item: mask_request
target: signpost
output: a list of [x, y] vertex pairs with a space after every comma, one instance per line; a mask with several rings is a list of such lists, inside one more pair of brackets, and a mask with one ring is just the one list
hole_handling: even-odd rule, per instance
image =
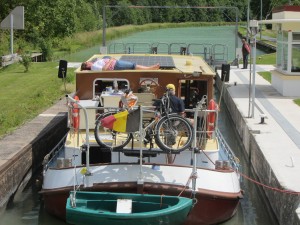
[[13, 9], [9, 15], [1, 22], [0, 27], [3, 29], [10, 29], [10, 37], [11, 35], [10, 41], [10, 46], [12, 56], [13, 54], [13, 30], [15, 29], [19, 29], [23, 30], [24, 28], [24, 6], [17, 6], [17, 7]]

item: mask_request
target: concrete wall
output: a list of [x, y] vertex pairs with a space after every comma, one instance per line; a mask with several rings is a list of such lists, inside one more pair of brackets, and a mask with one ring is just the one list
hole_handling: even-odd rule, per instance
[[[277, 179], [272, 170], [268, 162], [265, 158], [260, 148], [255, 139], [256, 131], [251, 131], [247, 125], [246, 121], [241, 114], [238, 109], [226, 87], [226, 83], [223, 92], [223, 99], [228, 109], [234, 123], [236, 129], [240, 137], [244, 147], [249, 160], [260, 182], [264, 184], [268, 184], [272, 187], [276, 188], [283, 189], [279, 184]], [[300, 222], [297, 213], [295, 212], [298, 207], [300, 201], [298, 196], [294, 195], [286, 194], [272, 190], [264, 188], [264, 192], [280, 224], [284, 225], [291, 224], [296, 225], [300, 225]], [[221, 86], [222, 84], [219, 76], [216, 76], [216, 84], [219, 90], [221, 90]]]
[[[31, 175], [40, 170], [45, 155], [54, 147], [67, 131], [67, 114], [65, 105], [62, 109], [66, 111], [57, 111], [60, 107], [56, 105], [23, 126], [12, 134], [5, 137], [0, 140], [0, 209], [4, 208], [9, 200], [19, 188], [21, 189], [25, 187], [26, 183], [31, 177]], [[59, 104], [65, 104], [65, 100], [58, 103]]]

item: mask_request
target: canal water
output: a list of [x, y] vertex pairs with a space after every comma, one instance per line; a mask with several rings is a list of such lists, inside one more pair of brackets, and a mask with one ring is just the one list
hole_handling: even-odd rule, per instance
[[[66, 223], [55, 218], [45, 212], [42, 202], [38, 193], [40, 185], [36, 180], [36, 175], [23, 191], [16, 194], [13, 201], [9, 203], [5, 211], [1, 215], [0, 225], [66, 225]], [[221, 224], [224, 225], [279, 225], [267, 202], [261, 188], [244, 178], [242, 182], [242, 187], [245, 192], [244, 198], [241, 201], [236, 215], [228, 221]], [[182, 37], [175, 36], [180, 40], [185, 39], [189, 44], [205, 35], [206, 40], [217, 39], [214, 35], [218, 35], [222, 42], [234, 46], [234, 29], [222, 28], [212, 27], [214, 28], [198, 28], [197, 34], [194, 37], [192, 31], [195, 28], [166, 29], [167, 31], [162, 30], [140, 33], [123, 38], [117, 41], [131, 40], [129, 42], [148, 41], [147, 37], [151, 37], [151, 40], [158, 36], [157, 33], [159, 31], [159, 35], [165, 36], [167, 32], [173, 36], [175, 32]], [[255, 179], [247, 159], [243, 152], [243, 148], [240, 139], [234, 130], [233, 123], [230, 116], [227, 111], [226, 107], [221, 100], [221, 110], [219, 116], [219, 128], [226, 140], [240, 160], [243, 174]], [[73, 55], [67, 61], [83, 61], [91, 57], [91, 55], [99, 52], [99, 45]], [[188, 36], [196, 39], [192, 41], [187, 41]], [[213, 37], [209, 38], [208, 33], [208, 29]], [[218, 100], [219, 94], [217, 90], [215, 95]], [[221, 30], [225, 35], [220, 35]]]
[[[221, 26], [219, 27], [216, 26], [212, 27], [195, 27], [179, 28], [161, 29], [136, 33], [128, 36], [120, 37], [119, 39], [105, 43], [108, 47], [113, 44], [120, 43], [126, 44], [133, 43], [147, 43], [151, 44], [156, 43], [165, 43], [170, 44], [174, 43], [197, 44], [207, 44], [214, 45], [219, 44], [226, 45], [228, 50], [228, 62], [232, 62], [235, 58], [235, 26]], [[98, 45], [65, 57], [67, 61], [75, 62], [78, 61], [80, 62], [88, 59], [94, 54], [99, 54], [100, 50], [100, 46]], [[258, 48], [256, 54], [259, 55], [266, 54]], [[242, 44], [240, 39], [238, 37], [238, 48], [241, 48]]]

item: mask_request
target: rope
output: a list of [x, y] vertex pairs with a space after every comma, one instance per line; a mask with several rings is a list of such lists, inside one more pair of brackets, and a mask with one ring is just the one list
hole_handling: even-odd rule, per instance
[[[254, 183], [255, 184], [256, 184], [263, 187], [274, 191], [283, 193], [296, 195], [300, 195], [300, 192], [291, 191], [277, 188], [272, 187], [268, 185], [266, 185], [253, 179], [246, 175], [242, 173], [237, 170], [234, 171], [246, 179]], [[203, 152], [211, 162], [215, 165], [215, 164], [206, 154], [202, 149]]]
[[[300, 192], [286, 190], [269, 186], [253, 179], [246, 175], [242, 173], [237, 170], [234, 171], [246, 179], [252, 182], [257, 185], [261, 186], [270, 190], [282, 193], [294, 195], [300, 195]], [[178, 196], [180, 196], [185, 190], [189, 183], [190, 183], [191, 179], [195, 178], [194, 174], [192, 173], [187, 182], [185, 186]], [[202, 151], [213, 164], [215, 165], [215, 164], [206, 153], [202, 150]]]
[[242, 173], [238, 171], [235, 171], [246, 179], [258, 185], [263, 187], [277, 192], [289, 194], [296, 195], [300, 195], [300, 192], [291, 191], [277, 188], [272, 187], [268, 185], [266, 185], [253, 179]]
[[160, 207], [161, 209], [162, 206], [163, 196], [166, 196], [163, 194], [161, 194]]
[[192, 172], [187, 181], [185, 186], [184, 186], [182, 190], [178, 195], [179, 198], [189, 185], [190, 181], [194, 178], [195, 179], [197, 179], [197, 176], [193, 173], [195, 172]]

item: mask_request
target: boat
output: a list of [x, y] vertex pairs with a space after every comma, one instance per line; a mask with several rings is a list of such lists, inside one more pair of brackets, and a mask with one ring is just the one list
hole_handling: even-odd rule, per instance
[[193, 206], [193, 199], [175, 196], [173, 196], [142, 194], [122, 193], [104, 192], [94, 192], [72, 191], [67, 201], [66, 210], [66, 216], [67, 223], [78, 225], [84, 224], [95, 225], [101, 224], [102, 225], [114, 225], [118, 224], [122, 225], [138, 225], [142, 224], [153, 225], [163, 224], [178, 225], [182, 224]]
[[[43, 184], [41, 192], [45, 209], [49, 214], [66, 220], [66, 203], [71, 191], [122, 193], [159, 195], [184, 197], [193, 199], [194, 205], [183, 224], [188, 225], [215, 224], [228, 220], [235, 215], [240, 201], [243, 195], [240, 185], [239, 166], [238, 161], [218, 129], [218, 109], [216, 103], [210, 104], [213, 99], [213, 88], [215, 72], [202, 57], [193, 55], [129, 54], [122, 53], [118, 54], [93, 55], [90, 60], [108, 55], [117, 59], [131, 60], [142, 65], [146, 62], [161, 64], [159, 70], [124, 70], [102, 71], [83, 71], [79, 68], [75, 70], [76, 76], [76, 96], [67, 96], [69, 116], [69, 131], [53, 149], [44, 157]], [[137, 104], [142, 108], [141, 123], [145, 120], [153, 117], [152, 100], [164, 95], [165, 87], [170, 83], [175, 84], [176, 94], [184, 100], [187, 117], [194, 121], [193, 130], [193, 140], [189, 148], [179, 152], [168, 152], [160, 148], [154, 143], [143, 143], [141, 138], [132, 139], [127, 145], [118, 149], [100, 146], [95, 137], [95, 121], [98, 115], [115, 110], [119, 107], [120, 97], [128, 88], [138, 97]], [[141, 86], [145, 89], [145, 93], [138, 93]], [[107, 135], [107, 130], [103, 128], [103, 135]], [[112, 143], [109, 135], [107, 142]]]

